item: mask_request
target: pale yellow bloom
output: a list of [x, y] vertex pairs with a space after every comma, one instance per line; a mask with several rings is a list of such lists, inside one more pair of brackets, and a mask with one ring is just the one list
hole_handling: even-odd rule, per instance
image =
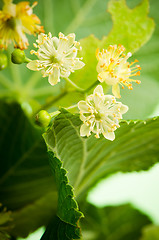
[[97, 51], [96, 56], [98, 60], [97, 68], [98, 76], [99, 77], [97, 77], [100, 82], [104, 82], [109, 85], [112, 85], [112, 93], [113, 93], [115, 97], [120, 98], [120, 89], [119, 85], [121, 85], [123, 89], [126, 85], [130, 90], [134, 88], [132, 88], [132, 83], [130, 82], [135, 82], [139, 84], [140, 82], [139, 80], [135, 80], [130, 77], [140, 75], [141, 66], [137, 65], [133, 67], [131, 66], [135, 63], [139, 61], [138, 60], [134, 60], [136, 61], [130, 63], [126, 60], [133, 55], [130, 52], [126, 55], [122, 53], [126, 50], [125, 49], [122, 45], [110, 45], [107, 50], [102, 49], [101, 53], [98, 48]]
[[69, 75], [76, 70], [80, 69], [85, 65], [81, 60], [80, 62], [80, 58], [77, 58], [77, 53], [79, 49], [80, 51], [80, 43], [76, 41], [75, 40], [75, 35], [74, 33], [68, 34], [70, 35], [65, 36], [61, 33], [59, 33], [59, 38], [55, 37], [52, 37], [51, 33], [47, 34], [49, 35], [43, 34], [38, 35], [38, 40], [36, 40], [37, 44], [34, 43], [34, 47], [38, 48], [37, 52], [33, 50], [31, 50], [31, 54], [35, 54], [39, 58], [38, 60], [34, 60], [27, 64], [28, 68], [34, 71], [41, 71], [43, 77], [48, 77], [48, 80], [51, 85], [54, 85], [60, 82], [60, 78], [68, 78]]
[[104, 137], [109, 140], [114, 141], [115, 137], [114, 131], [118, 128], [120, 127], [119, 122], [120, 119], [122, 119], [122, 114], [126, 113], [128, 111], [128, 107], [120, 102], [117, 102], [114, 96], [110, 95], [104, 95], [102, 86], [98, 85], [95, 89], [92, 95], [89, 95], [86, 99], [86, 101], [81, 101], [78, 103], [78, 107], [80, 111], [80, 118], [83, 122], [83, 123], [80, 129], [80, 135], [83, 136], [90, 136], [92, 132], [96, 134], [95, 137], [98, 138], [101, 133]]
[[3, 8], [0, 12], [0, 48], [7, 48], [9, 44], [13, 42], [15, 47], [19, 47], [19, 48], [23, 49], [27, 48], [28, 44], [28, 40], [26, 36], [26, 33], [31, 35], [32, 34], [43, 32], [43, 27], [38, 25], [40, 24], [40, 19], [34, 14], [33, 13], [33, 8], [37, 3], [38, 2], [34, 2], [32, 6], [29, 5], [29, 2], [26, 1], [20, 2], [17, 4], [12, 3], [12, 0], [4, 0], [4, 4]]

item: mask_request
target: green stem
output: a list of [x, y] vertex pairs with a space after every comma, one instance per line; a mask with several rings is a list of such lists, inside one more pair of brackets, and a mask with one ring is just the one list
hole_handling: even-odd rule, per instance
[[83, 92], [85, 90], [83, 89], [78, 86], [68, 78], [66, 78], [64, 79], [68, 82], [78, 90], [78, 91]]
[[32, 61], [32, 60], [26, 57], [25, 58], [24, 63], [28, 63]]
[[68, 78], [65, 78], [66, 80], [76, 88], [78, 92], [85, 93], [86, 93], [92, 89], [94, 87], [99, 84], [99, 81], [97, 80], [90, 86], [86, 89], [83, 89], [79, 87]]
[[91, 90], [91, 89], [99, 84], [99, 81], [97, 79], [92, 85], [83, 91], [85, 93], [86, 93]]
[[73, 105], [69, 107], [65, 108], [65, 109], [69, 110], [70, 109], [75, 108], [79, 105], [76, 104], [74, 105]]
[[56, 97], [49, 101], [45, 104], [41, 106], [39, 110], [38, 109], [37, 113], [41, 110], [47, 109], [59, 100], [65, 96], [68, 92], [66, 91], [62, 93]]
[[[51, 113], [49, 113], [51, 117], [53, 117], [59, 114], [61, 112], [58, 110], [56, 111], [55, 111]], [[64, 109], [68, 110], [76, 107], [77, 107], [77, 104], [76, 104], [74, 105], [73, 105]]]
[[61, 112], [57, 110], [57, 111], [50, 113], [49, 113], [51, 117], [54, 117], [60, 113]]

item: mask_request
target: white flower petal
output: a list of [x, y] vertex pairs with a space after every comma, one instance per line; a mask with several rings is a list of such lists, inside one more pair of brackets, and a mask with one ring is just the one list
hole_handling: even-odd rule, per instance
[[59, 42], [59, 39], [57, 37], [53, 37], [52, 40], [53, 45], [56, 50], [57, 50]]
[[59, 76], [60, 74], [60, 73], [59, 69], [55, 68], [53, 69], [53, 73], [49, 75], [49, 79], [48, 80], [51, 85], [53, 85], [57, 84], [60, 80]]
[[102, 60], [99, 60], [99, 61], [96, 68], [97, 72], [99, 73], [103, 71], [104, 71], [103, 65], [104, 66], [103, 64], [106, 63]]
[[113, 85], [112, 89], [112, 93], [113, 93], [115, 97], [120, 98], [121, 98], [120, 92], [120, 88], [118, 83], [114, 85]]
[[115, 139], [115, 135], [114, 132], [105, 132], [107, 133], [103, 133], [103, 136], [107, 139], [113, 141]]
[[105, 95], [105, 102], [110, 102], [111, 103], [113, 99], [114, 99], [116, 98], [112, 95]]
[[84, 113], [89, 113], [88, 109], [89, 107], [89, 106], [86, 101], [81, 101], [79, 102], [78, 103], [78, 107], [80, 110], [81, 111]]
[[31, 69], [29, 70], [37, 71], [38, 69], [39, 64], [38, 64], [37, 60], [34, 60], [32, 61], [27, 64], [27, 68]]
[[68, 40], [67, 43], [68, 48], [69, 48], [74, 44], [75, 38], [75, 34], [73, 33], [71, 33], [66, 36]]
[[100, 82], [104, 82], [109, 76], [109, 73], [105, 71], [103, 71], [99, 73], [97, 77]]
[[96, 93], [102, 95], [104, 95], [102, 86], [100, 85], [98, 85], [94, 90], [93, 94], [95, 95]]
[[60, 74], [62, 78], [68, 78], [71, 73], [70, 71], [65, 69], [63, 71], [63, 68], [60, 69]]
[[69, 48], [71, 48], [75, 40], [75, 34], [71, 33], [73, 34], [69, 34], [68, 36], [64, 36], [62, 37], [60, 36], [59, 40], [59, 44], [57, 49], [60, 53], [64, 51], [68, 51]]
[[77, 70], [83, 68], [85, 65], [82, 61], [78, 60], [74, 60], [72, 68], [75, 70]]
[[38, 35], [38, 40], [35, 41], [39, 44], [42, 44], [45, 36], [46, 36], [46, 35], [42, 33]]
[[90, 134], [90, 127], [85, 125], [86, 124], [83, 124], [80, 129], [80, 136], [89, 136]]
[[127, 112], [129, 108], [128, 107], [127, 105], [122, 104], [120, 108], [121, 115], [122, 114], [123, 114]]
[[84, 115], [84, 114], [81, 113], [80, 116], [81, 121], [85, 122], [86, 120], [87, 122], [87, 119]]

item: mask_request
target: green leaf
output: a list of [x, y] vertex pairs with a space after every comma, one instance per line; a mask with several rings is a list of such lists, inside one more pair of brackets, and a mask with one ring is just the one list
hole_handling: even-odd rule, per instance
[[[50, 217], [50, 211], [56, 208], [57, 197], [55, 184], [50, 170], [47, 152], [46, 151], [46, 147], [41, 135], [41, 131], [33, 126], [24, 114], [19, 105], [15, 103], [8, 103], [0, 101], [0, 126], [1, 130], [0, 141], [0, 157], [1, 161], [0, 176], [0, 202], [10, 210], [12, 211], [13, 225], [12, 232], [16, 236], [26, 237], [28, 233], [34, 230], [42, 225], [47, 223]], [[52, 206], [48, 201], [51, 194]], [[39, 220], [38, 216], [44, 216]], [[32, 221], [30, 219], [29, 213], [32, 217]], [[32, 225], [29, 223], [36, 221]], [[20, 228], [16, 227], [20, 224]], [[42, 208], [42, 203], [45, 204]]]
[[46, 240], [50, 239], [51, 240], [53, 236], [60, 240], [63, 239], [63, 240], [68, 239], [78, 239], [80, 238], [80, 234], [79, 221], [82, 216], [83, 218], [83, 214], [78, 210], [78, 206], [76, 201], [75, 201], [73, 193], [73, 189], [69, 183], [66, 174], [67, 174], [66, 170], [62, 167], [62, 163], [59, 159], [55, 157], [53, 152], [49, 151], [48, 153], [49, 155], [51, 168], [55, 177], [56, 182], [58, 190], [58, 205], [57, 216], [53, 222], [51, 222], [47, 229], [42, 238], [42, 240]]
[[107, 45], [120, 43], [121, 44], [125, 47], [127, 51], [135, 52], [137, 50], [148, 41], [151, 37], [154, 30], [155, 25], [153, 19], [151, 19], [147, 16], [149, 11], [149, 1], [147, 0], [143, 0], [142, 3], [133, 9], [128, 8], [126, 4], [126, 0], [110, 0], [109, 4], [108, 5], [108, 11], [111, 13], [113, 21], [113, 27], [110, 33], [106, 39], [105, 40], [105, 44]]
[[44, 134], [45, 141], [50, 149], [55, 152], [57, 157], [63, 161], [64, 168], [68, 171], [67, 175], [71, 184], [75, 190], [75, 195], [78, 197], [84, 194], [86, 194], [89, 188], [102, 178], [119, 171], [126, 172], [145, 170], [149, 169], [153, 164], [159, 161], [158, 155], [159, 153], [158, 147], [159, 141], [159, 118], [147, 120], [148, 121], [131, 121], [129, 122], [123, 121], [120, 128], [116, 130], [116, 139], [112, 142], [101, 136], [101, 139], [96, 139], [93, 135], [88, 138], [80, 137], [79, 130], [82, 121], [79, 119], [79, 115], [73, 115], [65, 110], [61, 110], [61, 113], [55, 119], [52, 127], [48, 132]]
[[12, 222], [11, 224], [12, 221], [11, 212], [6, 210], [6, 208], [3, 208], [1, 204], [0, 205], [0, 239], [2, 240], [6, 240], [10, 239], [9, 235], [6, 233], [11, 229], [12, 225], [11, 226]]
[[151, 239], [155, 240], [158, 240], [159, 238], [159, 226], [151, 225], [147, 225], [149, 226], [144, 227], [142, 233], [143, 231], [143, 234], [141, 240], [153, 240]]
[[25, 238], [29, 233], [33, 232], [41, 226], [46, 225], [48, 225], [49, 222], [52, 217], [52, 216], [56, 214], [57, 206], [57, 193], [55, 192], [49, 192], [32, 203], [28, 205], [27, 205], [21, 209], [16, 210], [11, 212], [11, 218], [13, 219], [14, 223], [14, 227], [11, 228], [8, 232], [13, 236], [19, 236]]
[[79, 239], [80, 233], [79, 228], [75, 228], [75, 227], [69, 224], [64, 222], [59, 218], [57, 216], [52, 219], [52, 220], [49, 224], [46, 230], [41, 239], [42, 240], [54, 240], [52, 239], [61, 240]]
[[[112, 207], [110, 207], [98, 208], [92, 205], [85, 206], [85, 210], [86, 218], [82, 219], [81, 222], [83, 237], [83, 239], [92, 240], [99, 240], [103, 239], [110, 240], [139, 240], [141, 236], [141, 229], [145, 226], [151, 223], [150, 219], [145, 215], [139, 211], [135, 209], [134, 209], [131, 205], [128, 204], [124, 205]], [[155, 238], [150, 238], [153, 239]]]

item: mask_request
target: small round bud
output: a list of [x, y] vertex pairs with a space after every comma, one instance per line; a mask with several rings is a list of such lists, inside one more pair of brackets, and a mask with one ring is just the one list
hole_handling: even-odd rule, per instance
[[23, 50], [17, 48], [17, 49], [14, 50], [11, 55], [11, 61], [15, 64], [20, 64], [24, 63], [26, 58], [25, 54]]
[[0, 53], [0, 70], [2, 70], [6, 68], [8, 64], [8, 60], [6, 55], [2, 53]]
[[46, 127], [50, 124], [51, 118], [50, 114], [46, 111], [45, 110], [41, 110], [36, 116], [35, 119], [36, 117], [36, 122], [39, 126], [44, 127]]

